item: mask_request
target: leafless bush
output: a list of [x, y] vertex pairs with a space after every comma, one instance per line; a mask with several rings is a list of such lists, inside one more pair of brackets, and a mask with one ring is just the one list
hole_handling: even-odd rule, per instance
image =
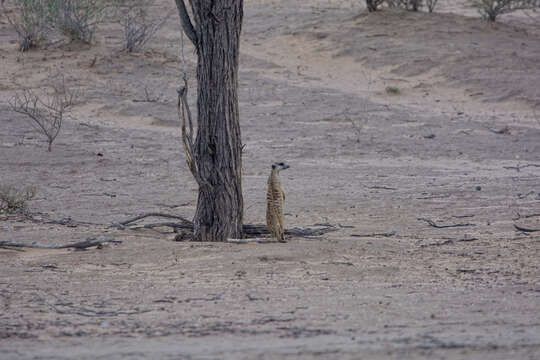
[[35, 128], [47, 138], [48, 142], [48, 151], [52, 151], [52, 144], [60, 132], [63, 120], [65, 115], [71, 108], [75, 100], [76, 94], [65, 87], [65, 82], [62, 77], [61, 84], [50, 85], [50, 90], [41, 97], [31, 90], [26, 89], [14, 96], [9, 103], [12, 111], [23, 114], [30, 118]]
[[168, 16], [161, 20], [154, 20], [148, 19], [148, 15], [146, 9], [141, 5], [133, 5], [123, 8], [121, 16], [120, 23], [123, 27], [125, 40], [125, 49], [129, 52], [137, 51], [143, 47], [163, 25], [168, 18]]
[[369, 12], [374, 12], [378, 10], [379, 6], [383, 4], [386, 1], [384, 0], [366, 0], [366, 5]]
[[151, 88], [148, 84], [144, 84], [144, 98], [134, 99], [131, 101], [136, 102], [148, 102], [152, 103], [157, 102], [161, 102], [163, 97], [163, 92], [159, 92], [159, 93]]
[[405, 9], [411, 11], [418, 11], [423, 5], [423, 1], [421, 0], [386, 0], [388, 7], [392, 7]]
[[438, 0], [424, 0], [426, 6], [430, 14], [431, 13], [432, 13], [436, 6], [438, 2]]
[[473, 0], [473, 5], [478, 8], [478, 10], [482, 17], [483, 18], [489, 21], [495, 21], [498, 15], [500, 15], [518, 10], [523, 10], [539, 8], [540, 6], [540, 0]]
[[87, 43], [91, 42], [97, 25], [101, 20], [105, 7], [103, 0], [49, 0], [53, 16], [53, 20], [54, 26], [68, 36], [73, 40], [80, 40]]
[[4, 4], [3, 0], [1, 2], [2, 11], [5, 16], [17, 33], [18, 37], [19, 49], [25, 51], [38, 46], [40, 42], [44, 39], [49, 28], [49, 21], [50, 10], [49, 6], [50, 0], [13, 0], [15, 7], [11, 16]]
[[24, 213], [27, 208], [27, 202], [33, 198], [36, 194], [36, 190], [34, 186], [29, 186], [24, 189], [20, 190], [13, 186], [9, 185], [0, 185], [0, 213], [7, 213], [11, 214], [16, 213]]

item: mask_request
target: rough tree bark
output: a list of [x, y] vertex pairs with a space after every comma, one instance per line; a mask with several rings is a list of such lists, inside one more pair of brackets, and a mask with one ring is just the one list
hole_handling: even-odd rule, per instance
[[194, 219], [194, 239], [201, 241], [224, 241], [228, 238], [242, 238], [243, 212], [243, 203], [241, 178], [242, 158], [242, 148], [238, 106], [238, 73], [239, 43], [243, 14], [243, 0], [189, 0], [192, 12], [191, 17], [183, 0], [175, 0], [184, 32], [195, 46], [198, 58], [197, 69], [198, 94], [197, 103], [198, 116], [196, 138], [188, 158], [188, 164], [193, 161], [190, 167], [199, 185], [198, 203]]

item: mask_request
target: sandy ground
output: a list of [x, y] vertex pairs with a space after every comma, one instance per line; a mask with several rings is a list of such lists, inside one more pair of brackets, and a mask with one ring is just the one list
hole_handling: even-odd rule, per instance
[[[34, 219], [0, 214], [0, 240], [61, 245], [104, 234], [122, 242], [84, 251], [0, 249], [0, 347], [2, 359], [304, 359], [540, 359], [540, 233], [516, 231], [514, 224], [540, 230], [540, 31], [538, 15], [511, 14], [493, 26], [480, 21], [472, 10], [457, 2], [441, 3], [441, 14], [386, 11], [370, 15], [355, 1], [311, 0], [307, 1], [246, 0], [240, 75], [241, 123], [246, 150], [244, 158], [245, 223], [259, 223], [264, 221], [266, 179], [272, 161], [285, 160], [292, 166], [282, 175], [287, 192], [286, 227], [304, 227], [319, 223], [334, 223], [340, 230], [317, 238], [290, 238], [287, 244], [227, 244], [174, 242], [174, 233], [145, 230], [117, 230], [109, 225], [144, 212], [158, 211], [192, 217], [198, 189], [187, 168], [180, 145], [175, 93], [182, 67], [178, 62], [179, 24], [172, 17], [143, 53], [127, 54], [121, 51], [122, 35], [119, 25], [103, 24], [92, 46], [66, 42], [23, 54], [16, 52], [15, 35], [4, 18], [0, 18], [0, 183], [38, 186], [37, 197], [28, 204]], [[41, 89], [58, 70], [66, 75], [67, 83], [82, 94], [51, 151], [25, 118], [10, 111], [6, 101], [23, 87]], [[154, 1], [153, 15], [174, 11], [173, 1]], [[194, 55], [190, 46], [186, 51], [191, 84], [194, 90]], [[154, 101], [146, 102], [145, 87]]]

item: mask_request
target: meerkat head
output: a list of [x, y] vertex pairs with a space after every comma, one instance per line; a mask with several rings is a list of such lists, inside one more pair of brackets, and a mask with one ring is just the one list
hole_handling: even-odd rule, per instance
[[273, 170], [277, 170], [279, 172], [281, 170], [288, 169], [289, 167], [289, 165], [283, 162], [277, 162], [272, 164], [272, 168]]

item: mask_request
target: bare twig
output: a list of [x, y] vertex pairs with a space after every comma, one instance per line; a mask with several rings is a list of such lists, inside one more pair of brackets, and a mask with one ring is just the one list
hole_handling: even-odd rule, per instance
[[475, 224], [469, 223], [450, 224], [446, 225], [441, 225], [437, 224], [432, 220], [425, 218], [417, 218], [417, 220], [424, 221], [427, 223], [431, 226], [437, 228], [444, 228], [461, 227], [472, 226], [476, 226]]
[[433, 194], [435, 195], [431, 195], [423, 197], [417, 197], [416, 199], [422, 200], [433, 199], [438, 199], [447, 198], [451, 196], [451, 194]]
[[397, 234], [395, 233], [397, 232], [393, 231], [391, 232], [379, 233], [361, 234], [352, 234], [349, 236], [354, 237], [391, 237]]
[[85, 307], [79, 306], [75, 306], [69, 303], [61, 305], [68, 308], [67, 310], [61, 309], [57, 306], [49, 304], [49, 305], [56, 313], [63, 314], [71, 314], [83, 316], [88, 317], [113, 316], [124, 315], [131, 315], [144, 313], [152, 311], [149, 309], [145, 309], [129, 311], [117, 310], [97, 310]]
[[399, 190], [396, 188], [385, 186], [376, 185], [374, 186], [370, 186], [366, 188], [370, 189], [374, 189], [389, 190]]
[[351, 262], [347, 261], [330, 261], [325, 264], [338, 265], [343, 265], [351, 266], [355, 265]]
[[[177, 107], [181, 126], [182, 140], [183, 145], [186, 156], [187, 165], [194, 177], [200, 187], [212, 187], [212, 185], [202, 178], [199, 171], [197, 157], [197, 152], [195, 151], [194, 138], [194, 134], [192, 116], [187, 100], [188, 84], [187, 77], [187, 73], [185, 69], [185, 62], [183, 58], [183, 48], [182, 51], [182, 61], [184, 64], [183, 86], [177, 90], [178, 96], [178, 102]], [[186, 119], [187, 121], [187, 125], [189, 132], [186, 128]]]
[[467, 237], [460, 239], [456, 240], [452, 239], [447, 239], [443, 241], [439, 242], [430, 243], [426, 244], [422, 244], [420, 247], [422, 248], [432, 246], [441, 246], [453, 244], [456, 242], [472, 242], [478, 240], [477, 238], [473, 237]]
[[466, 214], [464, 215], [454, 215], [451, 217], [458, 218], [471, 218], [476, 216], [473, 214]]
[[518, 199], [524, 199], [528, 197], [529, 195], [533, 195], [537, 192], [532, 190], [524, 194], [520, 194], [522, 193], [517, 194]]
[[524, 164], [526, 165], [508, 166], [503, 166], [503, 168], [508, 169], [515, 170], [518, 172], [520, 172], [521, 169], [529, 167], [540, 167], [540, 164]]
[[70, 244], [62, 245], [52, 245], [34, 244], [36, 243], [28, 244], [10, 241], [0, 241], [0, 247], [7, 248], [27, 248], [50, 249], [63, 249], [72, 248], [81, 250], [86, 249], [91, 247], [100, 246], [107, 243], [121, 243], [122, 241], [109, 238], [102, 236], [97, 237], [90, 237], [83, 241], [78, 242]]
[[119, 227], [118, 224], [121, 227], [124, 227], [136, 221], [149, 217], [162, 217], [181, 220], [185, 223], [190, 223], [191, 225], [191, 221], [181, 216], [177, 215], [162, 213], [150, 212], [152, 213], [147, 213], [136, 216], [120, 222], [113, 223], [114, 228], [115, 227]]
[[517, 212], [517, 218], [512, 219], [515, 220], [517, 220], [523, 218], [539, 217], [540, 215], [540, 213], [534, 213], [525, 215], [519, 214], [521, 213]]

